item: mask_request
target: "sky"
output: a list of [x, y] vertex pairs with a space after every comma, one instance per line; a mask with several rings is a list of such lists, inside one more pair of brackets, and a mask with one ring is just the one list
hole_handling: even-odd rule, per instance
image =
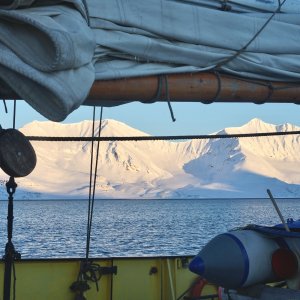
[[[300, 106], [293, 104], [268, 104], [258, 105], [254, 104], [220, 103], [216, 103], [207, 105], [199, 103], [172, 103], [172, 106], [176, 120], [174, 123], [172, 120], [167, 103], [144, 104], [137, 102], [110, 108], [104, 108], [103, 113], [103, 119], [114, 119], [152, 135], [175, 135], [208, 134], [213, 133], [227, 127], [241, 126], [254, 118], [258, 118], [268, 123], [277, 124], [290, 123], [300, 126]], [[35, 120], [42, 121], [48, 120], [42, 116], [31, 108], [28, 104], [23, 101], [17, 101], [16, 114], [16, 128], [22, 127], [26, 124]], [[82, 106], [69, 115], [63, 123], [73, 123], [92, 119], [92, 107]], [[4, 105], [0, 103], [1, 128], [11, 128], [13, 125], [13, 101], [7, 101], [8, 113], [6, 114], [4, 109]], [[99, 117], [100, 108], [96, 112]]]

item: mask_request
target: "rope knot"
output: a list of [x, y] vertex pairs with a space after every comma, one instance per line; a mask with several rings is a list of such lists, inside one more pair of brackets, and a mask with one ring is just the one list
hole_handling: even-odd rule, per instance
[[80, 281], [73, 282], [71, 286], [70, 285], [70, 289], [74, 292], [81, 294], [84, 292], [85, 292], [90, 289], [90, 287], [87, 283], [86, 281], [78, 280]]
[[89, 261], [84, 261], [81, 266], [81, 270], [83, 277], [84, 280], [86, 281], [90, 281], [96, 283], [97, 290], [98, 292], [98, 281], [101, 279], [102, 273], [100, 265], [93, 263]]

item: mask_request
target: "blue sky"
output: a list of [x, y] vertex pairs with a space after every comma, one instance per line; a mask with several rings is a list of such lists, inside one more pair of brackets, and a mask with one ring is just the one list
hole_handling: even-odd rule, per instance
[[[215, 132], [226, 127], [241, 126], [253, 118], [257, 117], [268, 123], [279, 124], [287, 122], [300, 126], [300, 106], [293, 104], [267, 104], [259, 105], [253, 104], [217, 103], [206, 105], [198, 103], [172, 103], [173, 110], [176, 118], [176, 122], [172, 122], [167, 103], [143, 104], [137, 102], [111, 108], [104, 108], [103, 115], [104, 119], [110, 118], [123, 122], [133, 127], [153, 135], [173, 135], [196, 134], [206, 134]], [[37, 120], [42, 121], [46, 119], [36, 112], [28, 105], [23, 101], [17, 101], [17, 116], [16, 127], [19, 128], [30, 122]], [[82, 106], [67, 118], [63, 123], [73, 123], [88, 119], [92, 119], [92, 108], [88, 107]], [[5, 115], [4, 106], [0, 103], [1, 120], [0, 124], [4, 128], [12, 127], [13, 113], [13, 101], [7, 101], [9, 113]]]

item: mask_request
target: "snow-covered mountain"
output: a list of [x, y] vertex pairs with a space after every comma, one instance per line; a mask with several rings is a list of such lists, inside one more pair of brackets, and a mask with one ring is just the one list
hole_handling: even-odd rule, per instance
[[[300, 146], [299, 135], [225, 139], [195, 140], [183, 142], [150, 141], [124, 142], [101, 142], [96, 192], [96, 198], [191, 198], [244, 197], [267, 197], [266, 189], [270, 189], [276, 197], [300, 197]], [[89, 180], [91, 142], [32, 142], [38, 158], [36, 169], [27, 178], [17, 178], [18, 187], [16, 198], [87, 198], [89, 189]], [[24, 134], [42, 136], [91, 136], [92, 124], [91, 120], [75, 124], [63, 124], [48, 122], [33, 122], [20, 129]], [[265, 123], [257, 118], [241, 127], [223, 129], [219, 134], [285, 131], [300, 130], [300, 128], [290, 124], [286, 124], [277, 126]], [[114, 120], [105, 120], [102, 124], [102, 136], [143, 136], [147, 134]], [[0, 184], [7, 180], [7, 175], [0, 173]], [[5, 197], [5, 189], [1, 188], [1, 197]], [[95, 127], [97, 133], [99, 129], [98, 122]]]

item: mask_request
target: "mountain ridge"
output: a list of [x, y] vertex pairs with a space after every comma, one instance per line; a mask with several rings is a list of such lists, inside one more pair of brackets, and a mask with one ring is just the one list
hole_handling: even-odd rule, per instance
[[[201, 140], [192, 140], [181, 142], [171, 141], [118, 142], [114, 141], [100, 143], [99, 167], [96, 188], [96, 198], [220, 198], [256, 198], [267, 197], [266, 189], [270, 188], [276, 197], [300, 197], [300, 159], [298, 155], [300, 148], [299, 134], [298, 135], [278, 136]], [[36, 169], [27, 178], [18, 178], [17, 182], [19, 186], [16, 197], [20, 199], [59, 198], [84, 198], [88, 197], [91, 142], [41, 142], [33, 141], [33, 146], [37, 154], [38, 162]], [[25, 135], [68, 136], [91, 136], [92, 130], [92, 121], [84, 121], [73, 124], [65, 124], [34, 121], [20, 129]], [[228, 127], [214, 134], [246, 133], [300, 130], [300, 128], [288, 123], [280, 125], [269, 124], [258, 119], [254, 119], [240, 127]], [[102, 125], [101, 136], [150, 136], [148, 134], [115, 120], [103, 120]], [[8, 176], [1, 172], [0, 178], [4, 183]], [[95, 123], [95, 135], [99, 129], [99, 122]], [[2, 188], [1, 194], [5, 194]]]

